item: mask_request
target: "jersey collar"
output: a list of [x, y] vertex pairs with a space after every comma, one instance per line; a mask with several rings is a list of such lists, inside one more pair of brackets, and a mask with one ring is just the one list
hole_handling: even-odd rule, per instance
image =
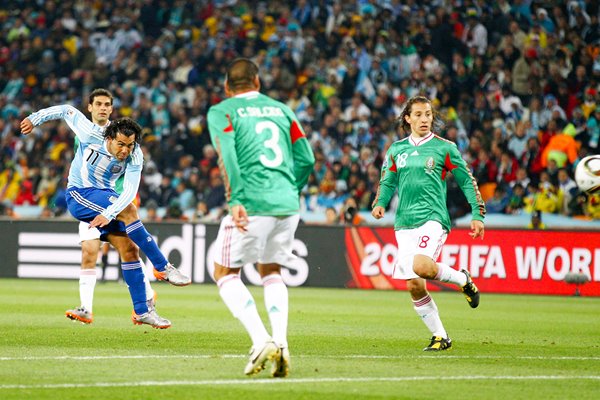
[[419, 146], [424, 144], [433, 139], [434, 135], [431, 131], [428, 135], [422, 138], [416, 139], [411, 135], [409, 136], [409, 140], [412, 145], [415, 146]]
[[252, 91], [249, 91], [237, 94], [234, 96], [232, 97], [237, 98], [241, 98], [254, 97], [259, 95], [261, 93], [255, 90], [250, 90]]

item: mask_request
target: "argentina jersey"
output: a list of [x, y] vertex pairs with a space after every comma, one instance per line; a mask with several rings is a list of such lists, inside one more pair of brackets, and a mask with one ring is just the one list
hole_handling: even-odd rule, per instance
[[113, 189], [118, 178], [124, 173], [127, 160], [120, 162], [108, 152], [104, 143], [85, 143], [81, 142], [70, 169], [68, 181], [68, 186], [83, 188], [91, 187], [101, 189]]

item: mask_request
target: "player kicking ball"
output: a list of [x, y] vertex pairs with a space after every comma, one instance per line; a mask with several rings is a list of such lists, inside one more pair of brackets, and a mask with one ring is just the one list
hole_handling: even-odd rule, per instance
[[[69, 211], [78, 220], [89, 223], [89, 228], [99, 228], [101, 240], [108, 241], [119, 252], [124, 279], [128, 286], [134, 307], [132, 318], [135, 323], [150, 325], [155, 328], [165, 329], [171, 326], [171, 322], [159, 316], [155, 308], [148, 304], [143, 273], [139, 257], [139, 249], [143, 250], [154, 266], [156, 278], [178, 286], [184, 286], [191, 283], [190, 279], [181, 273], [166, 260], [152, 237], [145, 228], [132, 202], [138, 190], [143, 163], [143, 155], [138, 143], [141, 139], [141, 127], [134, 121], [128, 118], [124, 118], [113, 121], [105, 128], [101, 128], [85, 118], [78, 110], [68, 105], [48, 107], [31, 115], [21, 123], [22, 133], [27, 134], [31, 132], [33, 127], [51, 119], [64, 119], [80, 139], [80, 145], [71, 164], [65, 197]], [[123, 191], [120, 195], [115, 190], [115, 181], [124, 174]]]

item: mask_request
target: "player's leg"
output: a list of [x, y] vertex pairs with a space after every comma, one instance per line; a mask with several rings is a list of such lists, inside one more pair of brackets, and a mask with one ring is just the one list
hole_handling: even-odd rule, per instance
[[247, 227], [248, 231], [243, 234], [237, 230], [230, 216], [226, 216], [222, 220], [216, 242], [216, 248], [214, 278], [219, 289], [220, 296], [234, 317], [240, 321], [248, 333], [252, 342], [252, 347], [250, 353], [250, 359], [244, 371], [248, 376], [260, 372], [264, 367], [267, 360], [273, 360], [279, 353], [279, 349], [268, 333], [258, 313], [254, 298], [240, 277], [241, 267], [247, 262], [256, 261], [260, 244], [259, 234], [269, 228], [260, 225], [255, 216], [251, 217]]
[[164, 329], [170, 327], [171, 322], [159, 316], [154, 308], [150, 308], [147, 302], [146, 290], [146, 286], [144, 281], [145, 277], [139, 257], [139, 252], [138, 248], [124, 232], [112, 232], [107, 235], [109, 241], [119, 253], [121, 260], [121, 267], [123, 271], [123, 277], [128, 287], [134, 308], [132, 315], [132, 321], [136, 324], [148, 324], [156, 328]]
[[461, 288], [469, 304], [472, 308], [476, 308], [479, 303], [479, 292], [472, 280], [468, 271], [464, 270], [459, 271], [443, 263], [435, 263], [448, 234], [439, 223], [434, 221], [430, 221], [415, 230], [417, 239], [416, 252], [414, 259], [413, 268], [415, 273], [422, 278], [436, 280], [447, 283], [451, 283], [456, 285]]
[[103, 282], [107, 281], [106, 280], [106, 270], [108, 266], [108, 256], [110, 248], [110, 247], [109, 243], [105, 242], [101, 244], [101, 253], [102, 253], [101, 257], [102, 279]]
[[141, 221], [138, 214], [137, 209], [133, 204], [129, 204], [116, 218], [126, 225], [126, 232], [129, 237], [146, 255], [152, 263], [155, 269], [154, 274], [157, 279], [166, 281], [176, 286], [185, 286], [191, 284], [191, 279], [180, 272], [173, 266], [169, 263], [160, 250], [153, 237], [149, 234], [144, 225]]
[[430, 331], [432, 335], [432, 342], [436, 337], [446, 341], [448, 346], [443, 349], [450, 347], [451, 342], [441, 320], [437, 306], [428, 292], [426, 288], [426, 281], [415, 273], [413, 267], [416, 249], [419, 239], [419, 232], [415, 229], [395, 231], [396, 240], [398, 245], [398, 251], [396, 261], [392, 275], [393, 279], [399, 279], [406, 280], [407, 290], [409, 291], [413, 304], [413, 308], [425, 325]]
[[79, 235], [82, 252], [82, 256], [79, 283], [80, 307], [68, 310], [65, 313], [67, 318], [89, 324], [93, 322], [93, 300], [95, 287], [97, 279], [96, 272], [96, 265], [100, 248], [100, 232], [96, 228], [89, 229], [89, 224], [80, 221], [79, 228]]
[[432, 334], [430, 345], [424, 348], [425, 351], [436, 351], [449, 349], [452, 343], [442, 323], [437, 306], [435, 302], [426, 289], [426, 283], [425, 279], [419, 278], [413, 278], [406, 281], [407, 287], [412, 299], [414, 310]]
[[284, 377], [289, 374], [290, 366], [290, 356], [287, 337], [289, 301], [288, 290], [281, 276], [281, 266], [286, 264], [295, 258], [292, 252], [294, 236], [299, 220], [299, 216], [295, 215], [284, 218], [272, 218], [275, 222], [275, 227], [267, 239], [263, 253], [259, 259], [258, 270], [262, 278], [264, 293], [265, 306], [270, 319], [273, 340], [280, 347], [280, 355], [274, 364], [271, 372], [274, 377]]

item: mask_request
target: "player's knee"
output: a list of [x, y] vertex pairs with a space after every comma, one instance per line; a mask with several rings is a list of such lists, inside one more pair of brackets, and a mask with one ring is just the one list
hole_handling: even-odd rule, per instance
[[415, 255], [413, 262], [413, 271], [419, 276], [426, 279], [432, 279], [435, 277], [434, 262], [429, 256], [419, 255]]

